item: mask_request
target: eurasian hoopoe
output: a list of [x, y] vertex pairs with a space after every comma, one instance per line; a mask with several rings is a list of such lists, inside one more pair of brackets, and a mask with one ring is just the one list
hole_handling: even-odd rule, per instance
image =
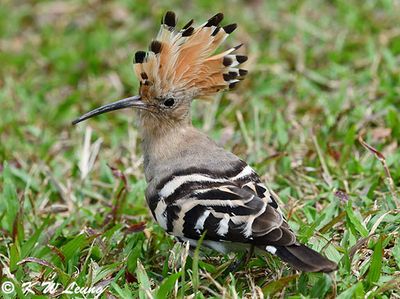
[[295, 235], [288, 225], [278, 206], [276, 194], [260, 181], [259, 177], [252, 168], [235, 155], [223, 149], [191, 125], [190, 109], [192, 100], [207, 97], [225, 89], [234, 87], [248, 72], [238, 66], [247, 60], [246, 56], [234, 54], [240, 45], [217, 54], [213, 54], [228, 35], [236, 29], [236, 23], [220, 27], [223, 16], [222, 12], [217, 14], [198, 27], [192, 27], [193, 19], [180, 30], [176, 30], [176, 18], [174, 12], [167, 12], [162, 21], [161, 28], [156, 39], [151, 42], [148, 52], [137, 51], [134, 58], [134, 70], [140, 82], [139, 95], [114, 102], [103, 106], [85, 114], [73, 122], [73, 124], [106, 112], [129, 107], [137, 108], [143, 146], [145, 175], [148, 186], [146, 192], [146, 200], [154, 218], [162, 228], [182, 242], [188, 241], [192, 246], [196, 246], [198, 239], [205, 233], [203, 245], [225, 253], [239, 247], [246, 248], [255, 247], [276, 255], [299, 270], [315, 272], [329, 272], [336, 269], [337, 265], [313, 250], [297, 242]]

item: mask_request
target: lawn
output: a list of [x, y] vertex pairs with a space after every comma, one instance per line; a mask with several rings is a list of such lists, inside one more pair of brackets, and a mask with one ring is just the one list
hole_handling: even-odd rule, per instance
[[[107, 1], [23, 1], [3, 0], [0, 9], [0, 283], [0, 298], [83, 298], [83, 295], [66, 293], [72, 287], [98, 287], [101, 298], [329, 298], [400, 298], [400, 150], [400, 2], [395, 0], [276, 1], [138, 1], [133, 0]], [[218, 95], [209, 103], [194, 103], [193, 123], [226, 148], [246, 160], [279, 195], [290, 225], [298, 234], [299, 240], [339, 263], [339, 270], [331, 275], [297, 272], [271, 255], [255, 255], [245, 267], [229, 273], [230, 265], [241, 256], [219, 254], [211, 252], [189, 254], [186, 247], [177, 243], [153, 222], [144, 199], [145, 182], [142, 164], [140, 138], [132, 110], [100, 116], [77, 126], [72, 126], [71, 121], [86, 111], [117, 99], [136, 94], [139, 85], [131, 67], [134, 51], [145, 49], [158, 30], [160, 17], [168, 10], [176, 11], [181, 27], [193, 17], [198, 25], [219, 11], [225, 14], [224, 24], [236, 22], [239, 27], [226, 42], [226, 47], [244, 43], [242, 51], [250, 57], [245, 67], [250, 73], [236, 90]], [[46, 289], [46, 281], [54, 287]]]

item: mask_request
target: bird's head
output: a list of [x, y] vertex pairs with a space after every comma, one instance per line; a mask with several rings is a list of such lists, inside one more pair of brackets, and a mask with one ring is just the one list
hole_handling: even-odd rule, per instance
[[231, 48], [220, 53], [214, 53], [227, 37], [231, 33], [236, 29], [236, 24], [231, 24], [221, 27], [220, 24], [223, 18], [223, 13], [218, 13], [203, 24], [197, 27], [192, 27], [193, 19], [181, 29], [176, 29], [176, 17], [174, 13], [169, 11], [163, 17], [161, 27], [156, 39], [151, 42], [148, 51], [139, 51], [135, 53], [134, 62], [134, 71], [140, 83], [139, 95], [120, 100], [95, 109], [85, 114], [72, 123], [75, 124], [96, 115], [115, 110], [131, 107], [138, 109], [143, 125], [148, 125], [150, 121], [155, 127], [163, 122], [171, 124], [190, 120], [190, 106], [193, 99], [208, 98], [219, 91], [233, 88], [247, 74], [247, 70], [239, 69], [239, 65], [247, 60], [246, 56], [233, 54], [241, 45]]

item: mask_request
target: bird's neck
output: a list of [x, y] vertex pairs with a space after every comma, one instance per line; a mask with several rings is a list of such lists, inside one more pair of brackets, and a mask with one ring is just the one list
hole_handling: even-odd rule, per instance
[[185, 136], [194, 129], [189, 118], [187, 121], [186, 119], [179, 122], [175, 122], [166, 120], [165, 121], [161, 120], [154, 121], [142, 116], [140, 118], [140, 128], [142, 140], [142, 147], [143, 151], [145, 172], [147, 172], [147, 168], [151, 167], [155, 163], [159, 163], [168, 159], [178, 156], [183, 147], [185, 140]]
[[149, 130], [146, 128], [142, 128], [141, 132], [142, 138], [142, 144], [144, 156], [149, 158], [156, 159], [160, 159], [168, 156], [174, 153], [179, 145], [184, 141], [184, 134], [193, 126], [190, 124], [186, 124], [188, 125], [177, 127], [161, 128], [156, 132], [153, 130]]

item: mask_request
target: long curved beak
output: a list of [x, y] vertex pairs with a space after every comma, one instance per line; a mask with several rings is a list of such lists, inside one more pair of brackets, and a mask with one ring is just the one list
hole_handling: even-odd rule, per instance
[[132, 96], [134, 97], [130, 97], [108, 104], [104, 105], [91, 111], [86, 113], [77, 119], [73, 121], [72, 122], [73, 125], [90, 118], [104, 113], [116, 110], [132, 107], [140, 109], [146, 109], [148, 108], [146, 104], [142, 101], [140, 96]]

